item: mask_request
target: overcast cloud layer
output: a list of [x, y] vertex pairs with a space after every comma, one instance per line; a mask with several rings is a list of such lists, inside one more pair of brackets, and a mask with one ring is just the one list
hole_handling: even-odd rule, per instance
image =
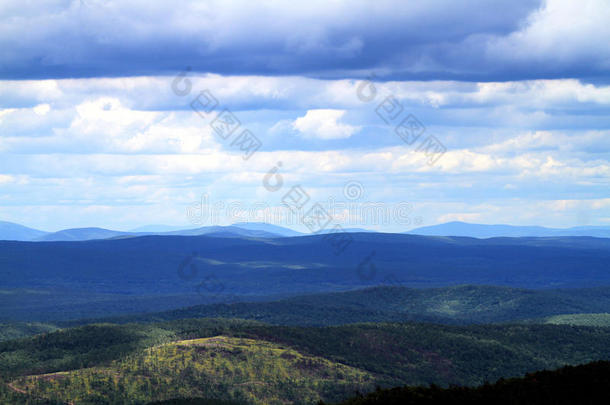
[[[315, 201], [334, 207], [335, 223], [395, 231], [452, 220], [488, 223], [536, 224], [549, 226], [610, 225], [610, 46], [610, 4], [606, 1], [530, 1], [322, 2], [169, 2], [59, 1], [0, 3], [0, 218], [48, 230], [81, 226], [102, 226], [121, 230], [152, 223], [192, 226], [260, 219], [306, 230], [299, 221], [280, 209], [282, 197], [292, 186], [301, 185]], [[190, 105], [204, 90], [218, 102], [217, 112], [228, 108], [245, 128], [261, 140], [261, 148], [246, 161], [232, 142], [217, 135], [209, 125], [216, 114], [197, 114]], [[399, 103], [400, 117], [412, 115], [425, 129], [419, 141], [410, 144], [382, 117], [390, 99]], [[435, 163], [416, 147], [431, 134], [447, 149]], [[277, 193], [263, 187], [263, 178], [276, 166], [285, 184]], [[219, 217], [200, 220], [191, 214], [203, 197], [208, 206], [216, 205]], [[361, 206], [380, 205], [386, 218], [371, 219]], [[360, 80], [374, 74], [371, 84]]]
[[607, 45], [610, 34], [610, 4], [605, 0], [551, 0], [547, 2], [536, 0], [438, 0], [416, 1], [390, 0], [316, 1], [158, 1], [69, 0], [39, 1], [5, 0], [0, 4], [0, 78], [9, 79], [151, 75], [170, 74], [189, 65], [196, 71], [232, 75], [300, 75], [329, 78], [364, 77], [374, 72], [380, 79], [446, 79], [476, 81], [494, 81], [553, 78], [605, 79], [610, 65], [610, 49]]

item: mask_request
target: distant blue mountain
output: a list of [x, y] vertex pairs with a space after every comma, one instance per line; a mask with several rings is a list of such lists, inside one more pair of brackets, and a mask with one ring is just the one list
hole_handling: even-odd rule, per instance
[[155, 224], [146, 225], [135, 228], [128, 231], [128, 232], [133, 233], [158, 233], [176, 231], [186, 229], [188, 228], [184, 226], [175, 226]]
[[0, 240], [32, 241], [47, 234], [47, 232], [31, 228], [25, 226], [10, 222], [0, 221]]
[[46, 234], [35, 239], [37, 241], [79, 241], [114, 238], [115, 237], [129, 235], [129, 233], [124, 232], [92, 227], [93, 228], [79, 228], [67, 229], [52, 233]]
[[610, 238], [610, 227], [592, 226], [585, 226], [562, 229], [549, 228], [538, 226], [487, 225], [483, 224], [474, 224], [456, 221], [442, 224], [417, 228], [403, 233], [410, 234], [433, 236], [462, 236], [480, 238], [505, 237], [551, 237], [574, 236], [585, 236]]
[[287, 237], [299, 236], [304, 234], [293, 230], [288, 228], [266, 223], [258, 222], [242, 222], [231, 225], [242, 229], [260, 231], [264, 231], [269, 233]]
[[65, 229], [55, 232], [46, 232], [26, 227], [15, 223], [0, 221], [0, 240], [27, 241], [81, 241], [117, 238], [127, 238], [152, 235], [194, 236], [207, 235], [221, 237], [240, 237], [273, 238], [291, 236], [298, 236], [302, 234], [287, 228], [261, 223], [242, 223], [238, 225], [224, 226], [207, 226], [191, 229], [184, 229], [180, 227], [161, 225], [150, 225], [137, 228], [127, 232], [94, 227]]
[[271, 238], [276, 238], [284, 235], [263, 230], [251, 229], [244, 229], [244, 228], [232, 225], [233, 226], [208, 226], [192, 229], [181, 230], [169, 232], [160, 233], [160, 235], [196, 236], [205, 235], [223, 237], [248, 237]]
[[[378, 231], [366, 229], [364, 228], [342, 228], [343, 233], [344, 232], [353, 233], [374, 233], [378, 232]], [[326, 229], [319, 232], [321, 234], [326, 234], [335, 232], [332, 227], [328, 229]]]
[[231, 235], [240, 236], [267, 237], [278, 237], [299, 236], [304, 234], [288, 228], [270, 224], [258, 222], [241, 222], [226, 226], [206, 226], [195, 228], [188, 228], [175, 226], [161, 225], [149, 225], [136, 228], [129, 231], [131, 233], [135, 233], [137, 237], [146, 234], [173, 235], [193, 236], [213, 234], [229, 236]]
[[[137, 228], [127, 232], [94, 227], [66, 229], [56, 232], [50, 233], [30, 228], [14, 223], [0, 221], [0, 240], [33, 241], [78, 241], [115, 238], [125, 238], [152, 235], [194, 236], [205, 235], [224, 237], [243, 237], [266, 238], [293, 237], [307, 235], [291, 229], [271, 224], [256, 222], [242, 222], [227, 226], [207, 226], [190, 229], [183, 229], [179, 227], [163, 225], [150, 225]], [[403, 233], [430, 236], [462, 236], [480, 238], [505, 237], [545, 237], [586, 236], [610, 238], [610, 227], [592, 226], [583, 226], [565, 229], [556, 229], [537, 226], [521, 226], [472, 224], [461, 222], [450, 222], [443, 224], [418, 228]], [[360, 228], [344, 228], [344, 232], [357, 233], [376, 233], [376, 231]], [[332, 231], [330, 229], [319, 233], [323, 234]]]

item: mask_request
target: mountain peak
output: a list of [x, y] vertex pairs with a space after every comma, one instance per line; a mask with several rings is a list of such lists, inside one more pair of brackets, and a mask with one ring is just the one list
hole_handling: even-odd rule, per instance
[[0, 221], [0, 240], [32, 241], [47, 234], [47, 232], [32, 228], [27, 227], [16, 223], [5, 221]]

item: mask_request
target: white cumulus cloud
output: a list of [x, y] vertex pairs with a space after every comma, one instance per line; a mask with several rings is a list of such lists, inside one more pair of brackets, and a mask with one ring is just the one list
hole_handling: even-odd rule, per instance
[[328, 140], [331, 139], [339, 139], [348, 138], [360, 129], [358, 126], [354, 126], [339, 122], [346, 112], [345, 110], [325, 109], [316, 109], [312, 110], [308, 110], [306, 114], [302, 117], [297, 118], [293, 123], [293, 128], [299, 131], [304, 137], [311, 138], [316, 138]]

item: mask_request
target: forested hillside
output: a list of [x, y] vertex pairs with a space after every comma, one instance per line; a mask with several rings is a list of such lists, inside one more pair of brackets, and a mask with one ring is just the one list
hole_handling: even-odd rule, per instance
[[[547, 322], [546, 317], [583, 313], [595, 313], [610, 311], [610, 286], [586, 289], [530, 290], [503, 287], [470, 285], [427, 289], [385, 286], [338, 293], [313, 294], [267, 302], [257, 302], [202, 305], [157, 313], [106, 318], [101, 321], [118, 323], [139, 322], [150, 322], [188, 318], [215, 317], [249, 319], [280, 325], [324, 326], [363, 322], [380, 322], [415, 321], [451, 324], [494, 323], [545, 318], [538, 322]], [[91, 319], [60, 323], [70, 325], [88, 323]], [[560, 318], [553, 318], [555, 323]]]
[[[553, 369], [569, 364], [575, 365], [597, 360], [610, 360], [610, 329], [561, 325], [509, 325], [451, 326], [409, 323], [360, 324], [319, 328], [272, 326], [250, 321], [214, 319], [193, 319], [148, 324], [90, 325], [0, 343], [0, 368], [2, 372], [4, 401], [17, 395], [22, 404], [30, 397], [41, 397], [65, 401], [77, 399], [87, 401], [104, 396], [122, 404], [128, 398], [149, 401], [173, 397], [201, 398], [203, 394], [196, 380], [209, 387], [215, 399], [277, 403], [297, 397], [329, 401], [341, 400], [350, 396], [356, 388], [366, 393], [376, 386], [389, 387], [401, 385], [454, 384], [474, 386], [543, 369]], [[167, 388], [165, 396], [154, 398], [147, 396], [146, 392], [161, 393], [148, 388], [149, 382]], [[256, 375], [266, 375], [264, 389], [257, 382]], [[182, 376], [181, 383], [172, 379]]]
[[[496, 238], [483, 240], [470, 238], [371, 233], [352, 233], [350, 246], [338, 255], [331, 235], [323, 235], [268, 239], [254, 238], [228, 238], [205, 236], [146, 236], [121, 239], [67, 242], [28, 242], [0, 241], [0, 274], [4, 280], [0, 296], [1, 320], [34, 321], [43, 322], [160, 311], [201, 304], [267, 300], [304, 294], [345, 291], [380, 285], [399, 285], [408, 287], [427, 288], [469, 284], [541, 289], [610, 286], [610, 273], [606, 270], [610, 257], [610, 240], [591, 238]], [[431, 315], [443, 317], [446, 313]]]
[[424, 405], [473, 404], [486, 405], [490, 404], [507, 405], [519, 404], [544, 405], [602, 404], [610, 402], [610, 393], [607, 388], [610, 383], [610, 362], [594, 362], [589, 364], [575, 367], [568, 366], [554, 371], [542, 371], [526, 375], [524, 378], [503, 379], [493, 384], [487, 384], [474, 388], [463, 387], [441, 388], [436, 386], [430, 387], [403, 387], [376, 391], [367, 395], [361, 395], [340, 403], [340, 405], [401, 405], [405, 404]]

